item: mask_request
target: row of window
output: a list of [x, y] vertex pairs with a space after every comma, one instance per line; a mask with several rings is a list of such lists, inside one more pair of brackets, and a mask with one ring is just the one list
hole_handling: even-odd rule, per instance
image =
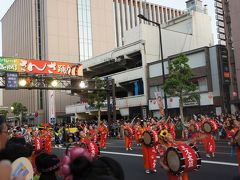
[[83, 61], [88, 59], [92, 57], [92, 51], [93, 53], [92, 46], [92, 36], [91, 17], [91, 4], [90, 0], [78, 0], [78, 15], [79, 33], [79, 38], [80, 56], [80, 61]]
[[[192, 82], [198, 86], [198, 90], [196, 91], [201, 92], [208, 92], [208, 87], [207, 78], [205, 77], [203, 78], [198, 78], [196, 81]], [[153, 99], [157, 98], [155, 96], [156, 91], [157, 92], [161, 92], [162, 96], [164, 94], [163, 89], [163, 87], [159, 85], [155, 86], [151, 86], [149, 90], [150, 92], [149, 96], [151, 96], [148, 98]]]
[[138, 1], [134, 0], [122, 1], [115, 0], [113, 4], [114, 12], [115, 29], [116, 35], [116, 40], [117, 46], [121, 46], [125, 43], [121, 40], [124, 36], [124, 31], [125, 31], [134, 27], [138, 24], [142, 22], [142, 20], [139, 20], [137, 16], [140, 14], [142, 14], [147, 18], [153, 21], [155, 21], [159, 23], [164, 23], [170, 20], [183, 14], [183, 11], [168, 8]]

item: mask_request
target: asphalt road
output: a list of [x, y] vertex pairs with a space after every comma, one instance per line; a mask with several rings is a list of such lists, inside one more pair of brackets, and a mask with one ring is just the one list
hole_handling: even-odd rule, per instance
[[[124, 146], [124, 140], [108, 139], [107, 144], [107, 149], [101, 152], [101, 156], [107, 156], [112, 158], [119, 162], [122, 166], [124, 171], [126, 180], [167, 180], [166, 172], [160, 167], [158, 163], [157, 170], [158, 172], [154, 174], [146, 174], [143, 165], [143, 160], [142, 156], [141, 147], [137, 147], [135, 143], [133, 143], [133, 151], [125, 151]], [[189, 173], [189, 180], [232, 180], [236, 176], [238, 171], [236, 159], [236, 155], [231, 157], [230, 151], [230, 147], [226, 142], [222, 141], [218, 141], [216, 144], [217, 150], [216, 148], [216, 153], [215, 158], [206, 158], [204, 153], [202, 144], [198, 145], [201, 155], [202, 159], [202, 165], [199, 171]], [[60, 156], [64, 150], [64, 148], [54, 148], [52, 152]]]

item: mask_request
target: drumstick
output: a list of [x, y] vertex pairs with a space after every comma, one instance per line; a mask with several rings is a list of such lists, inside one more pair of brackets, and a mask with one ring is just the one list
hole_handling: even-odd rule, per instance
[[138, 115], [134, 117], [130, 124], [130, 126], [133, 126], [133, 123]]

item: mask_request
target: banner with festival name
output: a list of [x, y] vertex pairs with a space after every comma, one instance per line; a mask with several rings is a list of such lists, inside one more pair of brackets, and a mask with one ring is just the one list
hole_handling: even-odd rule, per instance
[[19, 59], [15, 58], [10, 58], [0, 57], [0, 71], [8, 72], [12, 72], [25, 73], [32, 74], [59, 75], [79, 76], [83, 76], [83, 67], [81, 64], [77, 64], [65, 62], [56, 61], [36, 60]]

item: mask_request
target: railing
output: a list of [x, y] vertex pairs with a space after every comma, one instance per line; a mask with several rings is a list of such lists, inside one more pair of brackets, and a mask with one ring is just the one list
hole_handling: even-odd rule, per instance
[[[116, 107], [118, 111], [121, 108], [125, 108], [137, 106], [143, 106], [147, 105], [146, 95], [140, 95], [138, 96], [133, 96], [122, 98], [117, 98], [116, 101]], [[66, 114], [81, 113], [83, 113], [91, 111], [97, 111], [97, 109], [89, 106], [87, 103], [82, 103], [84, 104], [78, 104], [66, 106], [65, 110], [66, 112]], [[107, 109], [107, 105], [108, 104], [104, 103], [104, 108], [103, 106], [102, 110], [106, 110]]]

